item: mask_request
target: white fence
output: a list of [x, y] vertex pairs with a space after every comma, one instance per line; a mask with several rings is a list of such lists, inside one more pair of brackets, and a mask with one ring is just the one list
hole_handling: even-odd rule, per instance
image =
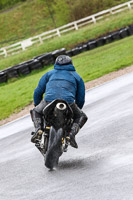
[[100, 12], [95, 14], [81, 19], [68, 24], [60, 27], [56, 29], [49, 31], [43, 33], [34, 37], [28, 39], [14, 44], [0, 49], [0, 56], [4, 56], [5, 57], [9, 55], [14, 55], [12, 54], [18, 53], [23, 50], [25, 50], [29, 47], [36, 43], [38, 43], [42, 44], [45, 39], [51, 38], [56, 36], [61, 37], [62, 34], [71, 30], [78, 30], [79, 28], [88, 24], [96, 23], [98, 20], [102, 19], [107, 16], [115, 14], [119, 12], [121, 12], [127, 9], [129, 10], [132, 9], [133, 5], [133, 0], [130, 1], [122, 4]]

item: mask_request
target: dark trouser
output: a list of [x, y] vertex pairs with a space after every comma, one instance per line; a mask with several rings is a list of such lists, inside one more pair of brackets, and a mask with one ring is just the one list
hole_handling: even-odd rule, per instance
[[[41, 118], [43, 109], [50, 103], [48, 102], [47, 102], [44, 100], [40, 102], [40, 104], [35, 107], [32, 112], [32, 119], [34, 123], [35, 128], [37, 129], [41, 129], [43, 123]], [[73, 124], [75, 123], [79, 125], [79, 129], [80, 127], [81, 129], [86, 122], [88, 118], [87, 117], [85, 113], [80, 109], [78, 107], [75, 103], [70, 103], [72, 104], [69, 104], [72, 110], [73, 110], [74, 118], [73, 118], [74, 120]]]
[[84, 112], [74, 103], [73, 103], [69, 105], [71, 106], [70, 107], [72, 108], [74, 115], [74, 122], [72, 123], [77, 123], [81, 129], [86, 122], [88, 118]]

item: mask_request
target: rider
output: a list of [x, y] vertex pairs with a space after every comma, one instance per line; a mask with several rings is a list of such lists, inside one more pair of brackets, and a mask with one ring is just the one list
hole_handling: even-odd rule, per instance
[[[69, 137], [70, 137], [70, 143], [72, 147], [78, 148], [77, 144], [75, 140], [75, 135], [78, 133], [79, 129], [83, 127], [87, 120], [87, 117], [85, 113], [81, 110], [84, 104], [85, 100], [85, 88], [84, 83], [82, 79], [77, 73], [73, 65], [72, 60], [69, 56], [63, 55], [61, 55], [57, 57], [55, 62], [54, 69], [48, 72], [42, 76], [37, 87], [34, 92], [33, 99], [34, 97], [34, 103], [35, 107], [31, 112], [32, 121], [33, 121], [35, 129], [35, 132], [31, 139], [31, 142], [35, 143], [36, 141], [43, 132], [43, 127], [42, 112], [46, 105], [56, 99], [61, 99], [65, 100], [69, 104], [73, 111], [74, 115], [74, 121], [72, 126], [71, 129]], [[44, 100], [43, 100], [43, 96], [44, 92], [45, 94]]]

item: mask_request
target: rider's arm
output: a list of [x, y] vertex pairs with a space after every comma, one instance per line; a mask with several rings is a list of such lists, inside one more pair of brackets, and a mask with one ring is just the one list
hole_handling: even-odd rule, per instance
[[37, 105], [40, 103], [43, 98], [43, 94], [45, 93], [46, 86], [48, 79], [48, 73], [47, 73], [43, 75], [39, 82], [37, 87], [34, 91], [33, 97], [34, 101], [34, 104]]
[[83, 106], [85, 101], [85, 86], [83, 81], [81, 77], [80, 76], [80, 80], [78, 80], [77, 85], [77, 92], [76, 99], [76, 103], [81, 110]]

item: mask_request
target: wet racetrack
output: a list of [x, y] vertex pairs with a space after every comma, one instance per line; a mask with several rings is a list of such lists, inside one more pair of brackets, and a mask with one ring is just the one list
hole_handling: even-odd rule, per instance
[[78, 149], [69, 148], [67, 153], [64, 153], [60, 159], [59, 168], [55, 171], [49, 171], [44, 165], [43, 157], [41, 155], [30, 141], [30, 133], [33, 129], [33, 126], [29, 116], [23, 118], [12, 123], [0, 127], [0, 200], [67, 200], [133, 200], [133, 72], [105, 84], [90, 90], [86, 94], [86, 102], [84, 110], [88, 117], [88, 121], [84, 127], [77, 136], [77, 140], [79, 147]]

